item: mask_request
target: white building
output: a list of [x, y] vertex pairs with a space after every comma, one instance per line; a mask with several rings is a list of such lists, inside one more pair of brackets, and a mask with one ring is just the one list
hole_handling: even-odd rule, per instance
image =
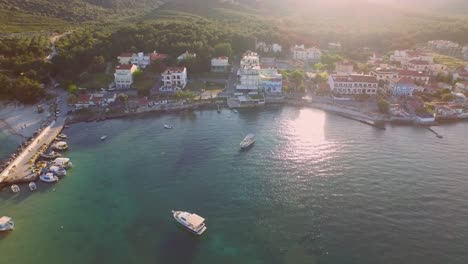
[[344, 62], [337, 62], [335, 66], [335, 70], [337, 74], [342, 75], [351, 75], [354, 71], [354, 66], [351, 62], [347, 61], [342, 61]]
[[376, 78], [372, 76], [368, 75], [351, 75], [347, 76], [331, 75], [329, 78], [328, 83], [330, 88], [333, 93], [340, 94], [354, 95], [363, 94], [373, 95], [377, 94], [378, 86], [378, 82]]
[[280, 44], [276, 43], [268, 44], [264, 42], [258, 42], [256, 45], [256, 50], [261, 51], [259, 52], [270, 53], [268, 52], [278, 53], [282, 52], [282, 47]]
[[130, 64], [132, 59], [133, 53], [131, 53], [125, 52], [127, 53], [122, 53], [117, 57], [119, 64], [123, 64], [122, 65], [126, 64]]
[[266, 68], [261, 68], [259, 72], [259, 78], [260, 76], [258, 89], [261, 91], [271, 95], [281, 95], [282, 93], [282, 74], [278, 73], [277, 69], [273, 67], [270, 67]]
[[224, 72], [228, 71], [229, 65], [229, 58], [224, 56], [220, 57], [214, 58], [211, 59], [211, 71], [214, 72]]
[[186, 52], [182, 54], [177, 57], [177, 61], [181, 62], [181, 61], [193, 58], [196, 58], [196, 54], [195, 53], [191, 53], [187, 51]]
[[407, 70], [399, 70], [398, 72], [399, 78], [403, 78], [406, 77], [420, 84], [428, 85], [429, 84], [430, 76], [422, 72]]
[[393, 55], [390, 56], [390, 61], [396, 62], [400, 62], [403, 65], [409, 61], [414, 60], [419, 60], [428, 62], [430, 64], [434, 63], [433, 56], [429, 54], [422, 52], [411, 50], [396, 50]]
[[399, 73], [398, 71], [394, 69], [384, 68], [377, 68], [376, 70], [372, 70], [370, 73], [370, 75], [376, 77], [377, 80], [379, 81], [383, 81], [389, 83], [393, 83], [397, 82], [400, 78], [399, 77]]
[[238, 71], [239, 84], [236, 87], [237, 90], [241, 92], [258, 92], [258, 88], [260, 80], [260, 60], [258, 55], [256, 52], [248, 51], [244, 55], [240, 62], [240, 67]]
[[413, 60], [406, 61], [402, 64], [409, 70], [416, 71], [420, 71], [422, 72], [431, 70], [430, 69], [430, 64], [429, 62], [424, 60], [415, 59]]
[[117, 89], [126, 89], [130, 88], [133, 83], [133, 74], [137, 69], [136, 65], [130, 64], [124, 64], [122, 65], [118, 65], [116, 68], [114, 75], [114, 81]]
[[321, 55], [322, 54], [320, 50], [316, 47], [307, 48], [306, 49], [304, 45], [295, 45], [295, 46], [291, 48], [291, 51], [294, 59], [308, 61], [320, 61]]
[[151, 54], [145, 54], [142, 52], [140, 52], [136, 54], [133, 54], [131, 59], [131, 63], [137, 66], [141, 69], [145, 69], [147, 66], [151, 64], [150, 55]]
[[160, 91], [167, 91], [172, 92], [184, 89], [187, 83], [187, 69], [184, 67], [169, 67], [161, 74], [163, 83], [163, 87], [160, 88]]

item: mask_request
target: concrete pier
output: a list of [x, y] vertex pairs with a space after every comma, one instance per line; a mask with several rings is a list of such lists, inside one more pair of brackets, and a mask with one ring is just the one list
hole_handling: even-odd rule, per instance
[[57, 123], [54, 120], [50, 125], [43, 129], [43, 131], [15, 158], [0, 174], [0, 184], [8, 184], [18, 182], [25, 182], [35, 180], [35, 176], [31, 171], [31, 165], [30, 160], [37, 154], [40, 149], [44, 144], [49, 146], [63, 129], [63, 122]]

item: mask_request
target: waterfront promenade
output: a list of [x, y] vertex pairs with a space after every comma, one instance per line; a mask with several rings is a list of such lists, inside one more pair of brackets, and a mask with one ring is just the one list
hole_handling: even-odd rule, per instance
[[22, 151], [0, 174], [0, 183], [26, 181], [34, 177], [31, 172], [30, 168], [32, 164], [29, 162], [34, 155], [38, 152], [41, 147], [45, 144], [49, 146], [61, 131], [63, 128], [63, 121], [59, 122], [53, 121], [50, 125], [43, 129], [41, 133], [26, 147]]

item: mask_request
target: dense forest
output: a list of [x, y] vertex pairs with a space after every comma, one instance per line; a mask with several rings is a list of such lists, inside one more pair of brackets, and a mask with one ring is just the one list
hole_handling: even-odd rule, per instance
[[49, 38], [46, 36], [41, 36], [37, 36], [17, 38], [0, 39], [0, 99], [16, 99], [24, 103], [32, 103], [38, 100], [45, 95], [44, 89], [40, 87], [40, 83], [46, 83], [50, 64], [43, 61], [49, 51]]

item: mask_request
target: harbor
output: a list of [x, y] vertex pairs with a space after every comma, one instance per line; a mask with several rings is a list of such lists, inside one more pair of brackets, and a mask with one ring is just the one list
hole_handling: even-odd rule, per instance
[[0, 185], [5, 185], [17, 183], [25, 183], [37, 180], [39, 175], [32, 170], [32, 167], [44, 151], [51, 145], [61, 132], [63, 128], [63, 122], [52, 121], [49, 125], [44, 128], [38, 135], [31, 140], [29, 144], [22, 148], [22, 149], [7, 165], [0, 174]]

